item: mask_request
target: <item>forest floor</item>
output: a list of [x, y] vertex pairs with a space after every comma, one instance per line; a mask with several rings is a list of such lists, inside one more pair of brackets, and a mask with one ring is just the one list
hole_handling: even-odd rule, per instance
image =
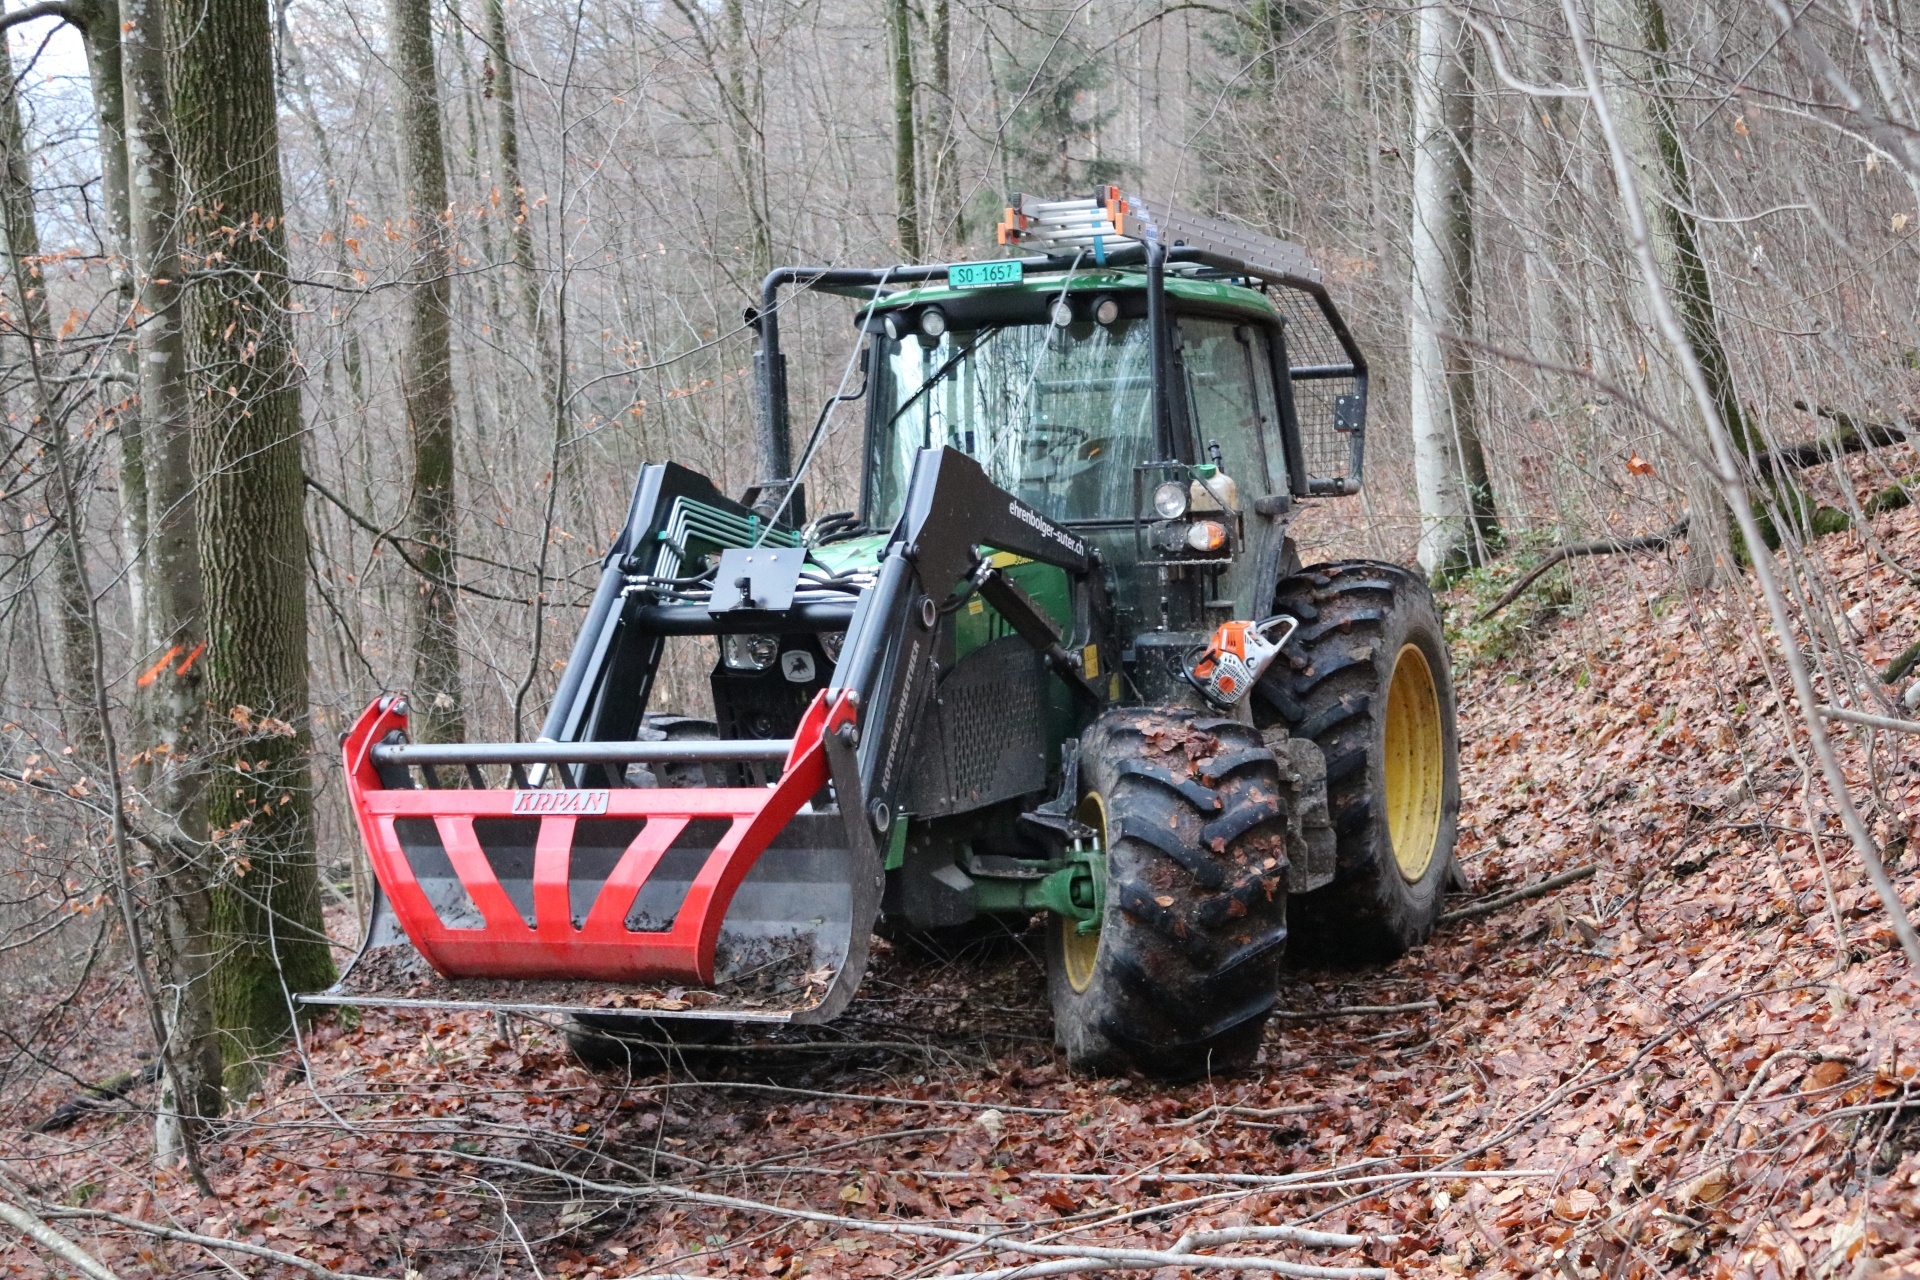
[[[105, 987], [85, 1018], [17, 1005], [0, 1016], [12, 1036], [33, 1036], [53, 1069], [1, 1106], [0, 1165], [57, 1226], [123, 1278], [219, 1269], [206, 1249], [99, 1217], [105, 1213], [301, 1257], [314, 1269], [430, 1280], [465, 1275], [1011, 1276], [1126, 1268], [1172, 1277], [1267, 1269], [1253, 1255], [1344, 1273], [1629, 1276], [1920, 1276], [1920, 1100], [1906, 1101], [1920, 1053], [1915, 980], [1822, 792], [1803, 784], [1806, 738], [1778, 713], [1783, 674], [1762, 664], [1742, 594], [1677, 595], [1660, 559], [1585, 561], [1575, 607], [1560, 613], [1523, 601], [1500, 627], [1468, 628], [1461, 683], [1462, 859], [1473, 888], [1457, 905], [1592, 864], [1597, 874], [1557, 892], [1439, 928], [1431, 943], [1391, 967], [1358, 973], [1290, 972], [1258, 1066], [1250, 1075], [1178, 1087], [1070, 1077], [1052, 1046], [1035, 935], [960, 957], [883, 946], [856, 1008], [831, 1029], [686, 1052], [670, 1072], [586, 1070], [551, 1029], [530, 1022], [377, 1010], [323, 1019], [207, 1148], [212, 1199], [151, 1159], [150, 1090], [54, 1133], [25, 1132], [74, 1086], [130, 1066], [142, 1016]], [[1920, 594], [1856, 532], [1820, 544], [1858, 653], [1882, 663], [1920, 637]], [[1856, 791], [1911, 905], [1920, 882], [1906, 834], [1920, 819], [1920, 738], [1840, 740]], [[1879, 517], [1875, 529], [1893, 560], [1920, 566], [1920, 511]], [[297, 1274], [266, 1256], [225, 1253], [240, 1272]], [[46, 1265], [18, 1247], [0, 1263], [30, 1275]], [[1270, 1230], [1288, 1226], [1346, 1235], [1348, 1244]], [[1461, 617], [1485, 596], [1450, 602]]]

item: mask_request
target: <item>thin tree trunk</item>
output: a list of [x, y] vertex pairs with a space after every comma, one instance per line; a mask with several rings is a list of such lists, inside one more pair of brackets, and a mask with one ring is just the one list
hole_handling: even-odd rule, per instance
[[894, 182], [900, 255], [906, 262], [918, 261], [921, 255], [921, 225], [918, 199], [914, 91], [909, 0], [888, 0], [888, 26], [892, 63], [892, 104], [894, 131]]
[[450, 341], [450, 259], [445, 153], [439, 107], [430, 0], [390, 0], [390, 27], [402, 162], [407, 193], [406, 228], [414, 253], [401, 373], [413, 472], [411, 522], [423, 575], [412, 618], [413, 690], [419, 738], [424, 741], [455, 742], [464, 738], [454, 574], [456, 542], [454, 404]]
[[[1521, 158], [1524, 269], [1527, 288], [1526, 316], [1532, 352], [1545, 361], [1577, 365], [1567, 303], [1568, 282], [1559, 277], [1552, 262], [1558, 221], [1555, 208], [1566, 142], [1562, 132], [1563, 100], [1558, 98], [1522, 99], [1519, 106], [1526, 118], [1519, 135], [1525, 145]], [[1554, 79], [1558, 72], [1548, 62], [1551, 43], [1542, 31], [1529, 25], [1521, 35], [1530, 54], [1530, 66], [1543, 67], [1546, 78]]]
[[1367, 93], [1366, 58], [1368, 43], [1366, 38], [1367, 12], [1342, 2], [1334, 12], [1336, 61], [1339, 77], [1341, 107], [1347, 124], [1342, 134], [1342, 186], [1347, 223], [1356, 245], [1365, 244], [1368, 225], [1367, 151], [1376, 148], [1371, 129], [1372, 115]]
[[542, 301], [542, 291], [535, 261], [529, 206], [521, 172], [515, 78], [505, 20], [504, 0], [483, 0], [489, 58], [493, 69], [491, 95], [496, 103], [500, 186], [511, 213], [509, 237], [514, 266], [519, 278], [524, 320], [534, 338], [539, 379], [551, 414], [553, 389], [557, 382], [551, 339]]
[[141, 661], [146, 795], [150, 822], [166, 836], [168, 852], [160, 861], [152, 938], [175, 1071], [183, 1097], [175, 1097], [169, 1080], [157, 1126], [163, 1155], [178, 1143], [173, 1126], [219, 1115], [222, 1108], [222, 1058], [211, 999], [212, 911], [205, 788], [205, 599], [198, 543], [198, 504], [192, 464], [185, 336], [182, 328], [178, 182], [173, 152], [161, 0], [121, 0], [119, 29], [129, 177], [129, 235], [138, 320], [134, 334], [147, 466], [150, 651]]
[[773, 255], [769, 181], [765, 153], [765, 140], [761, 125], [764, 104], [760, 58], [750, 46], [743, 0], [725, 0], [723, 7], [726, 93], [729, 104], [729, 123], [749, 224], [756, 284], [771, 270]]
[[1485, 563], [1500, 537], [1491, 488], [1476, 425], [1476, 387], [1471, 351], [1462, 339], [1470, 335], [1473, 317], [1473, 191], [1470, 152], [1474, 107], [1461, 22], [1454, 13], [1436, 4], [1420, 10], [1414, 91], [1415, 125], [1411, 228], [1410, 387], [1417, 487], [1422, 519], [1419, 559], [1427, 573], [1441, 579], [1471, 564]]
[[213, 975], [214, 1008], [224, 1039], [229, 1085], [249, 1090], [257, 1079], [259, 1056], [274, 1047], [292, 1026], [289, 993], [319, 989], [333, 980], [334, 968], [323, 928], [315, 854], [309, 755], [305, 516], [301, 450], [301, 401], [293, 367], [270, 17], [265, 0], [168, 0], [166, 43], [177, 161], [183, 188], [183, 258], [201, 276], [185, 295], [185, 330], [196, 383], [191, 398], [194, 469], [199, 478], [199, 547], [206, 594], [208, 700], [232, 727], [208, 795], [209, 824], [226, 868], [213, 894], [213, 926], [219, 948]]
[[[36, 365], [50, 357], [53, 335], [42, 268], [29, 145], [10, 57], [0, 44], [6, 63], [0, 70], [0, 204], [0, 233], [4, 233], [8, 286], [18, 304], [18, 329], [29, 346], [28, 362]], [[62, 682], [57, 696], [66, 740], [76, 753], [81, 772], [98, 776], [100, 740], [94, 713], [91, 606], [77, 568], [77, 557], [84, 554], [85, 511], [49, 501], [55, 521], [55, 579]], [[47, 396], [43, 380], [33, 380], [30, 432], [50, 454], [66, 454], [71, 449], [63, 415]]]
[[951, 0], [933, 0], [930, 28], [930, 50], [932, 61], [932, 97], [929, 113], [929, 128], [933, 149], [929, 191], [935, 214], [934, 229], [943, 244], [965, 244], [968, 228], [960, 194], [958, 140], [954, 119], [951, 55], [952, 31]]
[[[130, 205], [120, 41], [120, 9], [118, 0], [93, 0], [75, 12], [87, 54], [101, 160], [102, 188], [112, 260], [111, 275], [119, 300], [119, 316], [133, 317], [137, 293], [131, 268]], [[148, 591], [146, 467], [141, 412], [137, 392], [137, 357], [131, 343], [121, 342], [113, 350], [111, 367], [121, 380], [120, 399], [112, 414], [120, 451], [118, 478], [123, 536], [127, 546], [127, 577], [136, 645], [149, 645]]]

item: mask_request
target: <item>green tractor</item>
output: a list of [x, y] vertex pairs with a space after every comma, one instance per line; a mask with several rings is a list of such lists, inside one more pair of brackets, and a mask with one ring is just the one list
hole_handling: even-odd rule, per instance
[[[350, 795], [381, 888], [361, 955], [323, 1002], [495, 1008], [562, 1015], [581, 1031], [688, 1037], [730, 1023], [822, 1023], [843, 1011], [860, 983], [873, 931], [935, 932], [1043, 917], [1056, 1040], [1075, 1069], [1189, 1078], [1249, 1064], [1277, 996], [1282, 955], [1338, 964], [1392, 959], [1428, 936], [1451, 875], [1458, 799], [1455, 707], [1442, 626], [1424, 580], [1400, 565], [1355, 559], [1303, 566], [1287, 530], [1303, 503], [1360, 491], [1368, 367], [1309, 259], [1297, 247], [1107, 188], [1084, 200], [1018, 201], [1000, 235], [1024, 255], [956, 264], [775, 270], [754, 310], [765, 482], [734, 499], [675, 463], [647, 465], [536, 742], [412, 744], [403, 695], [379, 697], [342, 741]], [[781, 312], [809, 291], [857, 297], [858, 354], [793, 459]], [[805, 483], [837, 404], [865, 405], [859, 509], [808, 516]], [[667, 645], [709, 645], [713, 713], [696, 717], [650, 706]]]

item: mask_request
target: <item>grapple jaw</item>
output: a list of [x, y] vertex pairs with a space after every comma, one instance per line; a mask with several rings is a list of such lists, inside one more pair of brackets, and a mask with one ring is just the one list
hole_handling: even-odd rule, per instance
[[[547, 1012], [639, 1010], [660, 1015], [796, 1022], [824, 1021], [845, 1006], [859, 982], [880, 897], [880, 860], [858, 802], [856, 698], [828, 690], [815, 697], [791, 742], [547, 743], [447, 746], [406, 744], [406, 702], [386, 697], [371, 704], [342, 741], [349, 796], [380, 889], [361, 953], [334, 989], [308, 1000], [321, 1003], [462, 1005]], [[622, 764], [606, 776], [623, 777], [625, 762], [775, 760], [782, 770], [771, 786], [440, 788], [435, 766], [464, 765], [473, 781], [483, 765], [510, 764], [517, 782], [528, 765]], [[543, 776], [565, 780], [568, 770], [548, 768]], [[429, 785], [413, 786], [416, 768]]]

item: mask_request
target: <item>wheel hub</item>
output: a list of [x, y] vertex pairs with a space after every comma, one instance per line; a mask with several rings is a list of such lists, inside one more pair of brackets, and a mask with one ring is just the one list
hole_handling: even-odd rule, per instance
[[1389, 833], [1400, 874], [1410, 883], [1422, 879], [1433, 861], [1439, 832], [1445, 783], [1446, 753], [1440, 702], [1431, 667], [1418, 645], [1406, 644], [1397, 655], [1389, 689], [1383, 757]]
[[[1068, 983], [1077, 994], [1083, 994], [1091, 987], [1100, 941], [1099, 926], [1096, 918], [1091, 929], [1084, 929], [1081, 922], [1057, 913], [1053, 918], [1053, 926], [1060, 931], [1061, 952]], [[1099, 832], [1101, 850], [1108, 848], [1106, 814], [1103, 799], [1096, 793], [1091, 793], [1081, 802], [1079, 820]]]

